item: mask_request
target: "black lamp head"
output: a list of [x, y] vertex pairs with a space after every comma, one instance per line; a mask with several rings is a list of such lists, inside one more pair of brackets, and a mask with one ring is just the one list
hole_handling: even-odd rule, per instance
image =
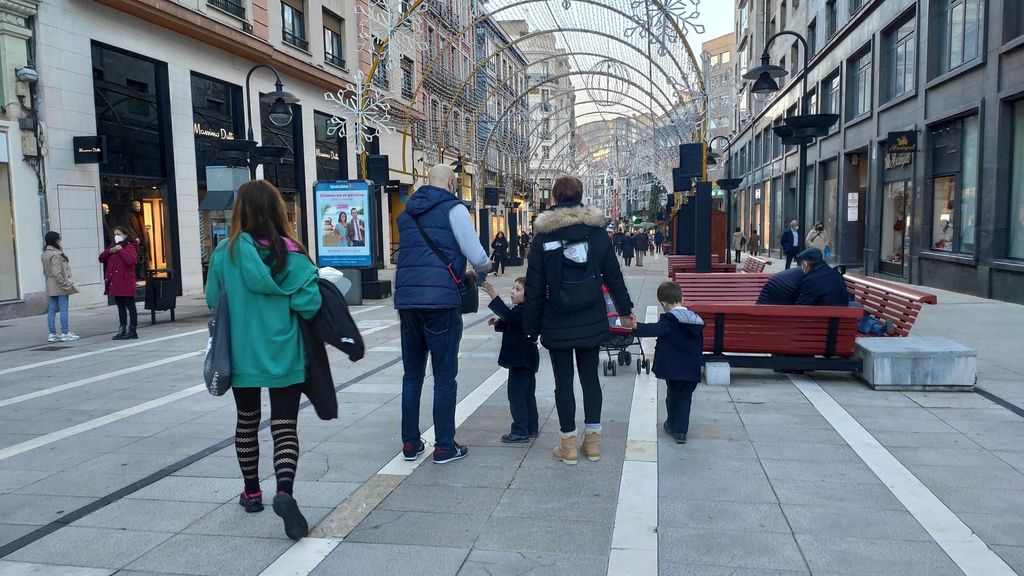
[[751, 91], [756, 94], [770, 94], [779, 91], [779, 87], [775, 79], [789, 74], [784, 68], [776, 65], [770, 64], [768, 55], [766, 54], [761, 57], [761, 65], [752, 68], [742, 75], [744, 79], [755, 81], [752, 87]]
[[299, 102], [299, 99], [292, 94], [284, 91], [282, 82], [279, 79], [275, 84], [275, 91], [268, 93], [261, 97], [261, 101], [271, 103], [270, 109], [268, 115], [271, 122], [279, 127], [288, 125], [292, 119], [292, 111], [291, 104]]

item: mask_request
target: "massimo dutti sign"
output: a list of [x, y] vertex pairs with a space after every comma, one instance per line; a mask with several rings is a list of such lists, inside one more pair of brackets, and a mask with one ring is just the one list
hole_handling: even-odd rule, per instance
[[75, 164], [98, 164], [107, 162], [107, 156], [106, 137], [102, 136], [91, 136], [73, 137], [73, 155]]

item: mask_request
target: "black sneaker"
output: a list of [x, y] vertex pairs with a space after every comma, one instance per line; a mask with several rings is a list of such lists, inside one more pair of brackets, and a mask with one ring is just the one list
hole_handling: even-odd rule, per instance
[[294, 498], [290, 495], [280, 491], [274, 498], [273, 503], [273, 509], [276, 514], [283, 519], [285, 527], [285, 532], [288, 537], [293, 540], [298, 540], [304, 537], [308, 534], [308, 525], [307, 521], [300, 511]]
[[669, 426], [668, 420], [663, 423], [663, 430], [670, 436], [674, 437], [676, 435], [673, 431]]
[[416, 459], [425, 452], [425, 444], [421, 438], [417, 443], [409, 442], [403, 442], [403, 456], [406, 461], [412, 461]]
[[685, 444], [687, 441], [687, 435], [684, 433], [675, 433], [671, 435], [673, 436], [677, 444]]
[[530, 439], [535, 439], [539, 437], [539, 432], [533, 432], [528, 435]]
[[529, 435], [525, 436], [514, 434], [509, 433], [501, 436], [501, 441], [504, 443], [526, 443], [530, 442], [531, 438]]
[[256, 513], [264, 510], [264, 506], [262, 500], [262, 491], [251, 494], [249, 494], [244, 491], [240, 494], [239, 503], [244, 508], [247, 513]]
[[456, 443], [454, 449], [450, 450], [446, 450], [439, 447], [435, 447], [433, 458], [434, 464], [443, 464], [464, 458], [468, 455], [468, 448], [467, 448]]

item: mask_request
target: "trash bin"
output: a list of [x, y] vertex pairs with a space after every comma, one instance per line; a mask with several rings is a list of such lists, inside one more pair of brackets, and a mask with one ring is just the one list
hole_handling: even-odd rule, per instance
[[170, 321], [175, 321], [175, 312], [177, 293], [177, 287], [174, 281], [174, 269], [153, 269], [147, 271], [145, 293], [145, 309], [151, 311], [151, 324], [156, 324], [156, 312], [161, 311], [170, 311]]

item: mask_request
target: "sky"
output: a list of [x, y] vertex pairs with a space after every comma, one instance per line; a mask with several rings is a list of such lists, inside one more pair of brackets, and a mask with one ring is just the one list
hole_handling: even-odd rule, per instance
[[705, 34], [695, 36], [690, 38], [693, 45], [693, 49], [699, 52], [701, 44], [704, 42], [732, 32], [734, 28], [734, 3], [730, 0], [703, 0], [700, 5], [701, 22], [705, 28]]

